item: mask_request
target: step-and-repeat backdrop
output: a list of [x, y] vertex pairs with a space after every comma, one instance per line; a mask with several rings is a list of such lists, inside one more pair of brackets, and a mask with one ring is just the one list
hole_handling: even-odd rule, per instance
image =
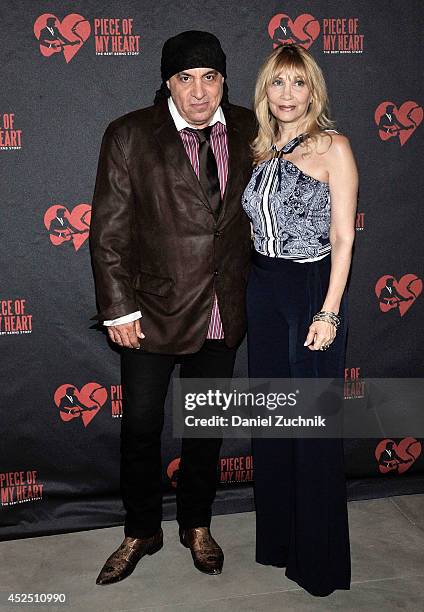
[[[1, 212], [0, 318], [2, 431], [0, 477], [1, 537], [9, 538], [122, 524], [123, 512], [119, 495], [119, 435], [122, 410], [118, 351], [109, 344], [104, 333], [89, 320], [96, 311], [88, 245], [91, 205], [101, 137], [109, 121], [127, 112], [151, 104], [160, 80], [161, 45], [169, 37], [188, 29], [209, 30], [218, 36], [227, 55], [230, 101], [250, 108], [257, 69], [274, 46], [286, 41], [299, 42], [313, 54], [326, 75], [336, 127], [349, 137], [361, 172], [355, 250], [350, 286], [350, 328], [345, 380], [346, 403], [362, 397], [365, 377], [419, 377], [423, 375], [423, 248], [422, 89], [422, 1], [409, 0], [309, 2], [234, 0], [143, 0], [65, 2], [56, 0], [19, 3], [3, 0], [0, 10], [2, 24], [0, 110]], [[424, 491], [424, 464], [421, 441], [413, 432], [406, 438], [352, 439], [344, 441], [349, 499]], [[249, 442], [241, 439], [224, 442], [219, 467], [220, 486], [214, 511], [229, 512], [251, 509], [254, 471]], [[179, 458], [179, 441], [172, 437], [170, 402], [163, 440], [163, 477], [166, 517], [173, 517]], [[73, 395], [81, 409], [70, 415], [60, 410], [68, 395]], [[245, 344], [239, 351], [236, 375], [247, 376]]]

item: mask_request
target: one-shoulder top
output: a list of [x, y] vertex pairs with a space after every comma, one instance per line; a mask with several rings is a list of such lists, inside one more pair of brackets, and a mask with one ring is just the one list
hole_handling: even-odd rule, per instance
[[251, 178], [242, 197], [242, 206], [252, 222], [254, 249], [263, 255], [288, 259], [300, 263], [320, 260], [331, 253], [331, 245], [329, 240], [330, 218], [330, 195], [329, 184], [318, 180], [305, 173], [289, 160], [279, 157], [279, 153], [289, 153], [307, 136], [302, 134], [293, 139], [278, 151], [273, 144], [274, 157], [259, 164], [254, 168]]

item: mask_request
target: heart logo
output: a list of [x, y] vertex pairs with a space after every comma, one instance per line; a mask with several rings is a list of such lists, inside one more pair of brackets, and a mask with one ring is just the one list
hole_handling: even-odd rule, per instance
[[375, 122], [379, 129], [379, 136], [384, 141], [398, 137], [402, 147], [412, 135], [423, 120], [423, 109], [420, 105], [413, 101], [404, 102], [399, 109], [393, 102], [387, 101], [381, 103], [377, 108], [374, 116]]
[[170, 480], [171, 484], [172, 487], [176, 488], [177, 486], [180, 461], [180, 457], [176, 458], [170, 462], [167, 468], [167, 475]]
[[274, 48], [285, 43], [296, 43], [307, 49], [311, 46], [318, 36], [320, 32], [320, 25], [317, 19], [309, 14], [300, 14], [294, 21], [286, 14], [276, 14], [270, 21], [268, 25], [268, 33], [274, 44]]
[[409, 310], [421, 293], [423, 288], [423, 282], [414, 274], [405, 274], [398, 282], [393, 275], [385, 275], [379, 278], [375, 286], [375, 293], [379, 301], [380, 309], [383, 313], [397, 308], [401, 317]]
[[65, 206], [58, 204], [51, 206], [46, 212], [44, 216], [44, 224], [49, 233], [51, 243], [58, 246], [64, 243], [74, 244], [73, 245], [76, 252], [88, 238], [91, 219], [91, 205], [87, 203], [80, 203], [70, 212]]
[[421, 443], [411, 436], [403, 439], [397, 444], [391, 439], [384, 439], [378, 444], [375, 450], [375, 454], [379, 467], [379, 471], [383, 474], [394, 471], [401, 474], [407, 471], [415, 462], [420, 455], [422, 450]]
[[88, 20], [81, 15], [73, 13], [68, 15], [61, 21], [54, 15], [49, 13], [41, 15], [37, 18], [34, 24], [34, 32], [35, 36], [40, 43], [39, 49], [42, 55], [46, 57], [62, 52], [66, 62], [69, 63], [78, 52], [89, 37], [91, 30], [91, 26]]
[[62, 384], [56, 391], [54, 395], [54, 402], [59, 409], [61, 419], [65, 422], [80, 418], [86, 428], [105, 403], [107, 399], [107, 390], [96, 382], [90, 382], [83, 386], [80, 390], [72, 384]]

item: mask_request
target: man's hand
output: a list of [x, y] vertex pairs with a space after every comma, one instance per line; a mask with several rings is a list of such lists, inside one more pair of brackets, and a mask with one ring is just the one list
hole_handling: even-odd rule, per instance
[[140, 319], [138, 319], [132, 322], [107, 327], [109, 338], [114, 342], [125, 347], [139, 349], [140, 347], [140, 340], [146, 337], [142, 332], [141, 328]]

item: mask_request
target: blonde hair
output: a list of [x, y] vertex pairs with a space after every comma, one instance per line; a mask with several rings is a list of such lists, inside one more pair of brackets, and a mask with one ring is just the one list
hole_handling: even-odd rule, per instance
[[322, 71], [310, 53], [298, 44], [286, 44], [278, 47], [267, 57], [258, 74], [255, 90], [254, 108], [259, 126], [258, 134], [251, 146], [255, 165], [268, 158], [270, 154], [270, 149], [279, 131], [278, 123], [269, 109], [267, 95], [267, 89], [274, 79], [283, 70], [293, 70], [304, 79], [311, 94], [311, 101], [305, 119], [305, 127], [303, 131], [308, 133], [310, 137], [306, 142], [308, 147], [311, 141], [316, 142], [318, 133], [324, 130], [334, 128], [334, 124], [329, 115], [329, 104], [326, 85]]

